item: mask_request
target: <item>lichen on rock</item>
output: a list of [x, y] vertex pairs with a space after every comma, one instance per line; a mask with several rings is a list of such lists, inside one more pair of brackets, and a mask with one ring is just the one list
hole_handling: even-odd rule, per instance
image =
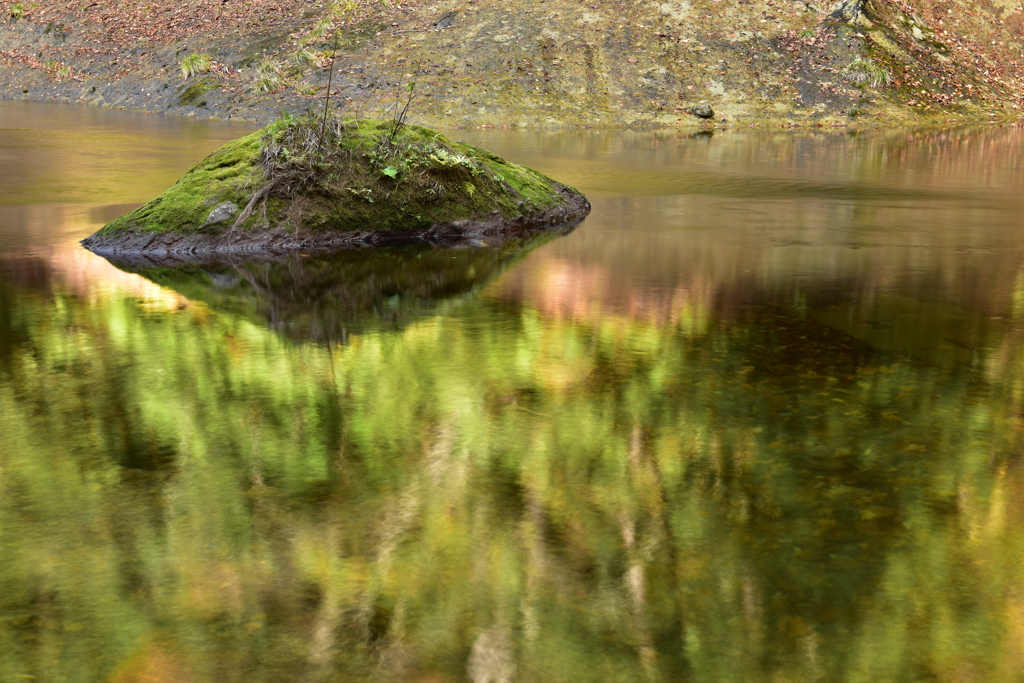
[[283, 250], [359, 242], [389, 242], [501, 234], [556, 225], [584, 217], [590, 210], [589, 202], [577, 190], [474, 146], [449, 140], [439, 132], [397, 121], [309, 115], [282, 117], [264, 129], [226, 144], [187, 172], [174, 186], [133, 212], [116, 219], [82, 242], [87, 248], [100, 253]]

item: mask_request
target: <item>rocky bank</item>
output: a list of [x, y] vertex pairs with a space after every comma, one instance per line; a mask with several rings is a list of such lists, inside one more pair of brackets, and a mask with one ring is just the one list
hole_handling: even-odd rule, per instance
[[[265, 123], [285, 109], [295, 113], [323, 103], [335, 53], [331, 104], [353, 115], [385, 114], [412, 81], [418, 93], [409, 121], [432, 126], [613, 127], [809, 125], [862, 126], [1018, 118], [1024, 94], [1020, 65], [1024, 46], [1024, 9], [1013, 0], [847, 0], [833, 6], [805, 0], [493, 0], [376, 2], [371, 0], [307, 3], [291, 0], [47, 0], [38, 2], [0, 1], [0, 98], [58, 101], [207, 118], [235, 118]], [[714, 111], [711, 120], [692, 115], [704, 106]]]

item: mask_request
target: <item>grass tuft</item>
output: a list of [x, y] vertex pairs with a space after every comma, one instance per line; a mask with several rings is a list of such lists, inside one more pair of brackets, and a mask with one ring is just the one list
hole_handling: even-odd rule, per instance
[[201, 53], [194, 53], [187, 56], [181, 61], [180, 66], [184, 78], [187, 79], [192, 76], [210, 71], [212, 66], [212, 58], [209, 54]]
[[853, 83], [859, 85], [868, 85], [872, 87], [889, 84], [892, 80], [889, 72], [885, 69], [870, 59], [865, 59], [859, 56], [842, 71], [843, 76]]
[[292, 57], [293, 64], [297, 67], [303, 69], [311, 67], [317, 68], [325, 66], [327, 60], [323, 55], [308, 49], [303, 48], [297, 51]]
[[259, 93], [267, 93], [279, 90], [285, 86], [285, 80], [282, 75], [282, 71], [280, 65], [271, 58], [264, 58], [257, 68], [257, 75], [254, 88]]

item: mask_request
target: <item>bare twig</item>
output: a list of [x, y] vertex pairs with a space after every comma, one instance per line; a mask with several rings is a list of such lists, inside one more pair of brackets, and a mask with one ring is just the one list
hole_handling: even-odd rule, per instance
[[333, 78], [333, 73], [336, 60], [336, 53], [338, 45], [338, 35], [336, 32], [332, 56], [326, 95], [325, 104], [319, 138], [319, 143], [317, 149], [317, 153], [319, 154], [322, 144], [325, 130]]

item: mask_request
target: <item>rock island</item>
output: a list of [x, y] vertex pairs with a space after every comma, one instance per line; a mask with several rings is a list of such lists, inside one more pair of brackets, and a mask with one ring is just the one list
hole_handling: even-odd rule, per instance
[[452, 141], [436, 131], [395, 120], [357, 119], [309, 114], [299, 117], [283, 116], [262, 130], [226, 144], [187, 172], [172, 188], [130, 213], [119, 217], [83, 241], [84, 246], [100, 254], [147, 253], [157, 255], [302, 250], [360, 244], [380, 244], [421, 241], [436, 242], [518, 233], [562, 224], [585, 217], [591, 205], [580, 192], [542, 174], [465, 143]]

